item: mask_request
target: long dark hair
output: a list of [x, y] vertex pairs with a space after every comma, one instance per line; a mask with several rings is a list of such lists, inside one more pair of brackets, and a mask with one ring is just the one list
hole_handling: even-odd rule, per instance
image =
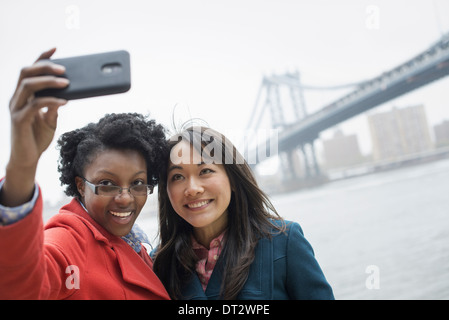
[[[228, 225], [225, 245], [221, 254], [224, 259], [223, 281], [221, 287], [221, 299], [235, 299], [243, 287], [248, 277], [250, 267], [255, 257], [255, 248], [259, 239], [271, 236], [274, 232], [284, 232], [285, 224], [266, 195], [259, 187], [248, 164], [234, 146], [225, 136], [210, 128], [194, 126], [186, 129], [169, 139], [170, 150], [181, 141], [187, 141], [208, 161], [213, 161], [223, 164], [229, 179], [232, 191], [230, 203], [228, 209]], [[164, 170], [159, 182], [158, 194], [159, 200], [159, 236], [160, 244], [155, 256], [154, 269], [173, 299], [182, 299], [181, 288], [190, 278], [195, 271], [195, 265], [198, 259], [192, 248], [191, 239], [193, 227], [180, 217], [174, 210], [170, 202], [167, 191], [167, 170]], [[278, 220], [282, 222], [274, 224], [272, 220]]]

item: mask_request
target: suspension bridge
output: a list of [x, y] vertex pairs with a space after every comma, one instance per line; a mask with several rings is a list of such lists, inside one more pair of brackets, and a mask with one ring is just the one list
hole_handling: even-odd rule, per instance
[[[305, 179], [321, 177], [321, 173], [315, 154], [314, 141], [319, 137], [319, 133], [340, 123], [384, 103], [449, 75], [449, 32], [436, 42], [419, 54], [390, 70], [372, 79], [350, 84], [329, 87], [309, 86], [302, 83], [299, 72], [264, 77], [260, 86], [252, 113], [247, 128], [253, 130], [260, 128], [263, 115], [268, 111], [272, 129], [278, 130], [277, 150], [281, 163], [282, 176], [284, 180], [292, 180], [298, 178], [293, 165], [295, 152], [299, 149], [302, 154]], [[329, 90], [347, 88], [354, 88], [351, 92], [313, 113], [308, 114], [304, 98], [304, 90]], [[251, 164], [254, 168], [267, 157], [262, 156], [269, 153], [269, 140], [245, 149], [245, 155], [255, 155], [254, 160]], [[288, 110], [281, 101], [281, 88], [290, 92], [290, 105], [293, 110]]]

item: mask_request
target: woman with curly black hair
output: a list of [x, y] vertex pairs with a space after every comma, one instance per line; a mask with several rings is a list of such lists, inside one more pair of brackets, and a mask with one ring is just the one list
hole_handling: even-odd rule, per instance
[[59, 167], [61, 184], [66, 186], [66, 194], [73, 197], [72, 201], [60, 209], [59, 213], [51, 218], [44, 228], [42, 221], [42, 196], [39, 188], [35, 183], [35, 174], [39, 159], [52, 140], [56, 129], [58, 108], [65, 104], [65, 100], [49, 97], [36, 98], [33, 93], [44, 88], [64, 88], [69, 81], [56, 77], [64, 72], [64, 67], [48, 62], [55, 49], [42, 54], [36, 63], [22, 70], [16, 90], [10, 102], [12, 142], [10, 158], [5, 177], [0, 183], [0, 299], [169, 299], [167, 292], [152, 270], [152, 260], [140, 242], [139, 235], [134, 223], [155, 185], [168, 150], [163, 127], [139, 114], [131, 113], [106, 115], [100, 121], [62, 135], [58, 142], [60, 150]]

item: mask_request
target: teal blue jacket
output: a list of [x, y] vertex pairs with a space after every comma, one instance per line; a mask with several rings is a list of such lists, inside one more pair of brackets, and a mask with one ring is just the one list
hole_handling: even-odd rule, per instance
[[[275, 300], [300, 299], [325, 300], [334, 299], [333, 291], [326, 279], [316, 259], [312, 248], [308, 241], [304, 238], [302, 230], [299, 224], [286, 221], [287, 229], [285, 233], [275, 234], [271, 239], [265, 238], [260, 240], [256, 248], [255, 259], [251, 266], [248, 278], [237, 299], [242, 300]], [[185, 300], [212, 299], [219, 299], [222, 279], [223, 263], [224, 258], [220, 255], [205, 292], [196, 273], [195, 273], [181, 291]]]

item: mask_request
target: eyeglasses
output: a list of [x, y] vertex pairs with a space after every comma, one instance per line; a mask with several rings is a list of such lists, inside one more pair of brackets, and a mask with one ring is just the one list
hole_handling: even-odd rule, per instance
[[122, 193], [123, 190], [127, 189], [131, 195], [136, 196], [143, 196], [148, 195], [153, 193], [154, 186], [152, 185], [146, 184], [134, 185], [128, 188], [123, 188], [119, 186], [109, 185], [96, 185], [83, 178], [83, 179], [87, 186], [89, 186], [94, 193], [98, 195], [114, 197]]

